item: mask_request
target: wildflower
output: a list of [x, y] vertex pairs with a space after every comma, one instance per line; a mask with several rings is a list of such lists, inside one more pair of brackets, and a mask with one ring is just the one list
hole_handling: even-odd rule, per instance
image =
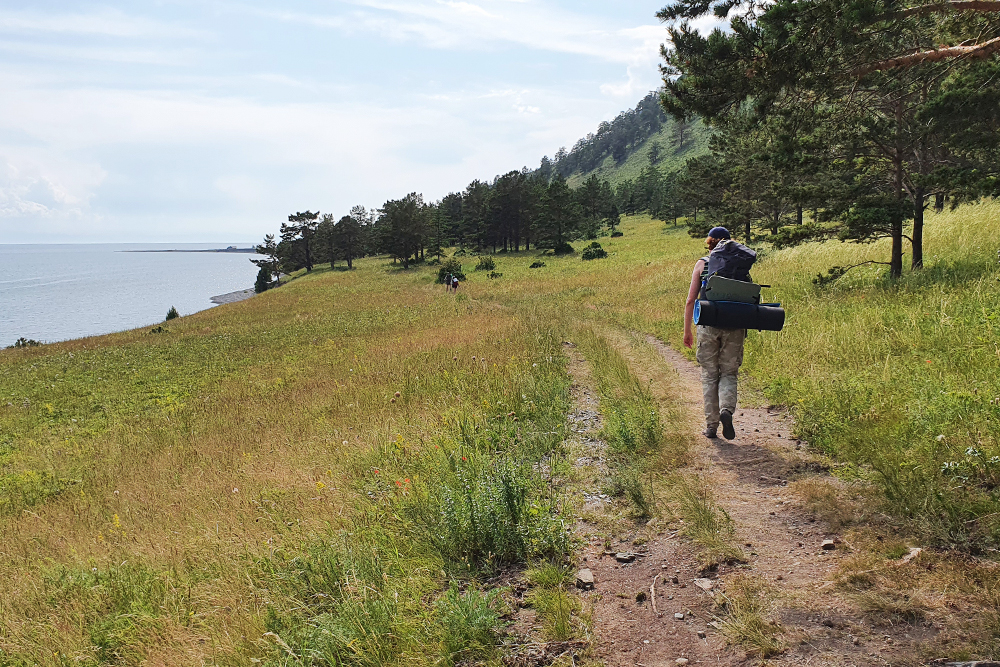
[[316, 486], [317, 490], [321, 490], [325, 488], [325, 484], [321, 481], [316, 481]]
[[466, 457], [463, 456], [461, 460], [463, 461], [463, 462], [467, 460]]
[[410, 480], [411, 479], [407, 478], [403, 481], [408, 484], [409, 482], [410, 484]]
[[374, 470], [374, 474], [378, 475], [380, 471], [376, 468]]

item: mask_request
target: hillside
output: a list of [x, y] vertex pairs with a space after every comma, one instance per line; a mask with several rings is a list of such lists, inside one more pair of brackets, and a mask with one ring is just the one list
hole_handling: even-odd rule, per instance
[[616, 185], [627, 179], [635, 179], [656, 157], [656, 166], [665, 173], [680, 169], [687, 159], [707, 153], [711, 131], [699, 120], [681, 124], [664, 112], [659, 103], [658, 93], [650, 92], [634, 109], [623, 112], [612, 121], [601, 123], [595, 132], [577, 141], [571, 150], [560, 149], [553, 160], [544, 159], [540, 171], [561, 173], [575, 187], [595, 174], [601, 179]]
[[[879, 266], [859, 267], [828, 287], [811, 281], [828, 267], [885, 258], [888, 241], [862, 246], [832, 242], [768, 252], [754, 271], [790, 314], [784, 333], [750, 333], [735, 442], [701, 438], [698, 375], [680, 342], [683, 299], [702, 243], [645, 216], [626, 217], [621, 238], [600, 239], [610, 256], [596, 261], [523, 252], [497, 253], [493, 272], [474, 271], [474, 258], [464, 258], [468, 279], [454, 295], [435, 284], [437, 266], [401, 269], [383, 257], [358, 260], [354, 271], [320, 269], [251, 299], [173, 320], [156, 334], [146, 329], [0, 353], [0, 665], [337, 665], [582, 664], [746, 664], [746, 654], [774, 656], [770, 664], [926, 664], [934, 658], [986, 659], [1000, 650], [997, 626], [1000, 458], [1000, 379], [996, 370], [1000, 315], [995, 239], [1000, 235], [1000, 204], [988, 203], [928, 216], [928, 266], [893, 283]], [[576, 591], [577, 567], [595, 574], [594, 592]], [[701, 591], [724, 592], [724, 606]]]

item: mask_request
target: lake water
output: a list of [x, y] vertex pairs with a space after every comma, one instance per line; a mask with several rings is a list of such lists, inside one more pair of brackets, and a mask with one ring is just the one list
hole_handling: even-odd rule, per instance
[[253, 287], [258, 269], [248, 260], [256, 256], [248, 253], [132, 252], [127, 251], [175, 249], [189, 250], [223, 248], [233, 245], [244, 248], [253, 244], [237, 244], [145, 244], [0, 245], [0, 347], [7, 347], [20, 337], [52, 342], [119, 331], [162, 322], [171, 305], [184, 315], [213, 307], [211, 297]]

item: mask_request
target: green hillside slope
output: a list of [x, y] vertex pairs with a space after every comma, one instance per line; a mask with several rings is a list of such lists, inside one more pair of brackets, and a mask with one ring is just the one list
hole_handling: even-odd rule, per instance
[[688, 159], [708, 153], [711, 132], [700, 120], [693, 124], [691, 131], [692, 139], [682, 148], [677, 148], [672, 145], [675, 127], [674, 119], [669, 119], [663, 127], [629, 152], [628, 156], [623, 163], [616, 162], [612, 156], [607, 156], [598, 168], [588, 171], [577, 171], [567, 178], [571, 187], [576, 187], [595, 174], [602, 180], [607, 180], [615, 186], [626, 180], [637, 178], [649, 163], [654, 144], [659, 146], [661, 152], [657, 167], [664, 173], [680, 170]]
[[660, 105], [658, 93], [654, 91], [641, 100], [634, 109], [622, 112], [613, 121], [600, 123], [596, 131], [577, 141], [571, 150], [560, 149], [554, 159], [543, 158], [539, 172], [548, 177], [559, 172], [575, 187], [594, 175], [615, 185], [629, 179], [634, 179], [652, 162], [665, 173], [680, 169], [688, 159], [708, 153], [711, 131], [699, 120], [681, 124], [665, 112]]

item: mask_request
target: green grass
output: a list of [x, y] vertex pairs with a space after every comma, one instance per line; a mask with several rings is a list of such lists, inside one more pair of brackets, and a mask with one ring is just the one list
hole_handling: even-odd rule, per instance
[[[0, 351], [0, 528], [5, 536], [0, 563], [0, 664], [235, 664], [338, 660], [345, 664], [422, 664], [451, 659], [463, 637], [478, 637], [486, 659], [494, 607], [477, 584], [502, 568], [557, 560], [570, 549], [558, 476], [565, 466], [561, 429], [569, 396], [562, 341], [575, 340], [596, 370], [609, 443], [619, 463], [616, 474], [638, 515], [650, 512], [664, 472], [683, 464], [688, 440], [662, 360], [627, 332], [652, 332], [680, 349], [682, 307], [692, 266], [704, 249], [684, 232], [640, 216], [624, 220], [624, 237], [600, 240], [610, 257], [586, 263], [577, 256], [545, 257], [545, 266], [531, 269], [538, 252], [495, 255], [497, 279], [471, 270], [457, 297], [434, 284], [436, 267], [396, 268], [382, 259], [361, 260], [354, 272], [320, 270], [253, 299], [171, 321], [169, 332], [150, 335], [146, 329], [52, 345]], [[880, 269], [858, 268], [828, 288], [811, 283], [827, 267], [887, 257], [887, 245], [816, 244], [764, 254], [754, 274], [789, 311], [784, 333], [750, 334], [744, 379], [772, 402], [791, 406], [801, 435], [835, 459], [837, 474], [854, 480], [881, 501], [870, 506], [922, 546], [939, 545], [990, 556], [1000, 533], [1000, 480], [993, 456], [1000, 456], [1000, 269], [996, 257], [1000, 206], [990, 203], [927, 217], [927, 267], [891, 284]], [[716, 512], [707, 532], [725, 532]], [[694, 492], [693, 508], [712, 505]]]

